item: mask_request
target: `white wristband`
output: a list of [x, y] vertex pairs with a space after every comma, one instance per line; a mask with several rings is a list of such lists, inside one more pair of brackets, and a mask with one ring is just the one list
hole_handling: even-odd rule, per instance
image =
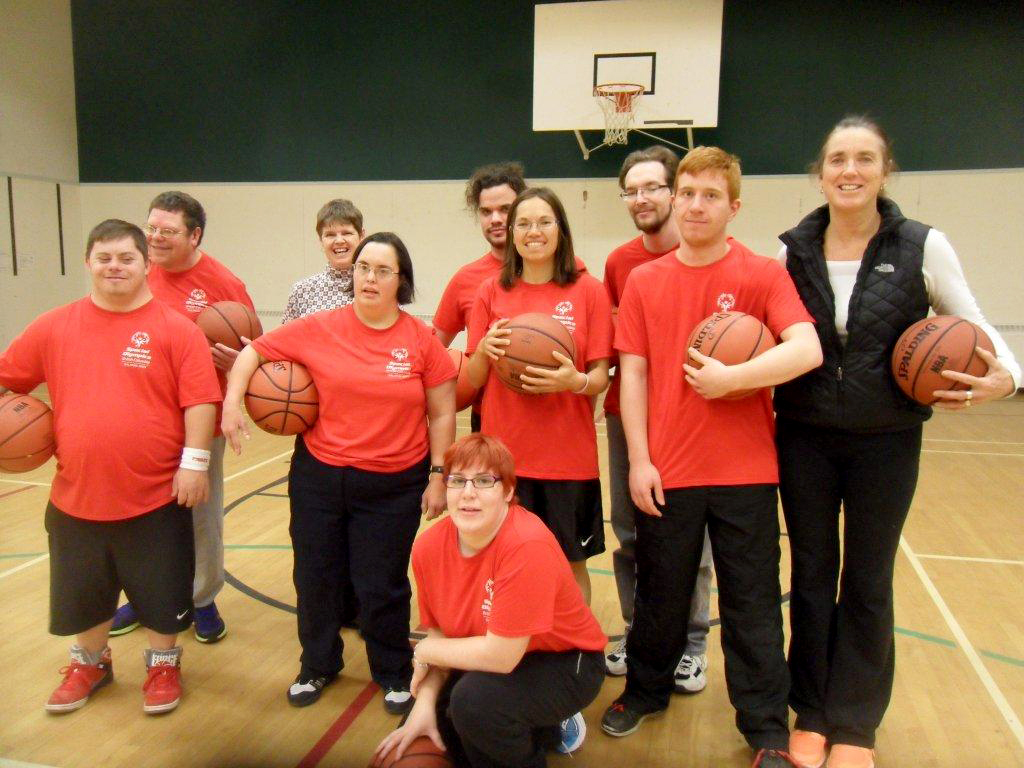
[[199, 471], [208, 471], [209, 469], [211, 451], [207, 450], [185, 447], [182, 452], [180, 468]]
[[576, 394], [583, 394], [589, 385], [590, 383], [589, 374], [584, 373], [585, 378], [585, 382], [582, 387], [572, 393]]

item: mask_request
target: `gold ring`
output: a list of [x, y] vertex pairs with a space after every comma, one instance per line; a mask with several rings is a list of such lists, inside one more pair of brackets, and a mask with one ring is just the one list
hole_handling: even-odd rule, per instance
[[966, 391], [966, 398], [968, 401], [972, 400], [973, 396], [973, 392], [971, 388]]
[[965, 402], [965, 407], [971, 407], [972, 403], [971, 399], [968, 398]]

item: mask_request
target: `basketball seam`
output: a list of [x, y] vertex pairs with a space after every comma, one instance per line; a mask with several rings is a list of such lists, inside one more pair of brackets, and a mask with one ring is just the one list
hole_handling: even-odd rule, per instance
[[722, 340], [729, 329], [745, 315], [742, 314], [732, 316], [731, 322], [722, 329], [709, 352], [705, 353], [708, 357], [714, 357], [714, 352], [718, 345]]
[[[235, 336], [240, 347], [244, 347], [241, 337], [225, 314], [213, 304], [207, 306], [216, 312]], [[251, 330], [251, 320], [250, 322], [250, 332]], [[247, 316], [247, 320], [249, 320], [248, 315]]]
[[[958, 325], [965, 321], [959, 318], [958, 321], [946, 327], [940, 333], [924, 354], [922, 361], [914, 375], [914, 379], [910, 389], [912, 400], [916, 390], [917, 382], [919, 378], [920, 374], [932, 352], [945, 335]], [[926, 405], [931, 405], [937, 402], [938, 398], [934, 398]]]
[[[25, 424], [17, 430], [0, 441], [0, 448], [13, 438], [20, 434], [41, 418], [45, 417], [49, 410], [38, 414], [29, 422]], [[36, 455], [46, 448], [35, 451], [36, 452], [22, 456], [0, 457], [0, 459], [27, 458]], [[53, 440], [47, 448], [56, 444]]]
[[512, 330], [517, 329], [531, 331], [543, 336], [556, 343], [566, 352], [568, 357], [574, 358], [574, 351], [575, 345], [573, 342], [573, 351], [570, 351], [562, 341], [545, 331], [530, 326], [520, 325], [510, 325], [504, 327]]

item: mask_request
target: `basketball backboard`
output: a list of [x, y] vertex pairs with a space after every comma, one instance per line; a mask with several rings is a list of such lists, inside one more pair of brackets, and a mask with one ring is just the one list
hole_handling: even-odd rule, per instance
[[606, 83], [637, 83], [645, 87], [637, 112], [635, 128], [713, 127], [717, 125], [723, 0], [599, 0], [535, 5], [535, 25], [533, 131], [605, 129], [604, 117], [592, 94], [595, 86]]

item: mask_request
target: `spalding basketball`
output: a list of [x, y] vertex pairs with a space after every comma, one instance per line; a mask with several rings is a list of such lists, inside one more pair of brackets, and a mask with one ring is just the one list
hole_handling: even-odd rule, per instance
[[278, 435], [293, 435], [305, 431], [317, 420], [319, 405], [318, 391], [307, 369], [299, 364], [286, 361], [266, 362], [256, 370], [250, 380], [244, 399], [247, 412], [257, 426], [270, 433]]
[[462, 350], [449, 348], [448, 352], [457, 371], [456, 388], [456, 411], [460, 411], [472, 405], [479, 390], [470, 383], [467, 364], [468, 358]]
[[256, 313], [246, 305], [236, 301], [221, 301], [208, 306], [201, 311], [197, 318], [197, 323], [206, 336], [211, 346], [219, 342], [239, 352], [244, 346], [241, 337], [253, 340], [262, 334], [262, 325]]
[[899, 388], [910, 398], [923, 405], [932, 405], [937, 399], [932, 392], [939, 390], [966, 390], [966, 385], [941, 376], [943, 370], [956, 371], [980, 377], [987, 373], [988, 365], [977, 353], [975, 347], [980, 347], [994, 354], [994, 346], [986, 333], [974, 323], [955, 316], [935, 316], [918, 321], [907, 328], [897, 341], [891, 357], [892, 373]]
[[[750, 315], [736, 311], [713, 313], [694, 328], [687, 342], [687, 348], [692, 348], [727, 365], [733, 365], [748, 361], [775, 346], [775, 340], [770, 330], [758, 319]], [[739, 399], [748, 396], [758, 390], [749, 389], [731, 392], [720, 399]], [[697, 368], [703, 367], [700, 363], [690, 357], [690, 364]]]
[[46, 404], [29, 395], [6, 393], [0, 399], [0, 471], [13, 473], [26, 472], [37, 468], [46, 462], [55, 451], [52, 411]]
[[396, 750], [392, 750], [380, 764], [381, 768], [453, 768], [454, 763], [446, 751], [439, 749], [428, 736], [420, 736], [412, 741], [407, 747], [400, 759], [395, 759]]
[[505, 347], [505, 355], [492, 362], [498, 377], [505, 385], [519, 392], [523, 392], [520, 376], [528, 365], [555, 371], [560, 365], [551, 353], [557, 350], [571, 359], [575, 357], [574, 341], [568, 329], [552, 316], [541, 313], [527, 313], [512, 318], [504, 327], [512, 331], [508, 337], [511, 343]]

